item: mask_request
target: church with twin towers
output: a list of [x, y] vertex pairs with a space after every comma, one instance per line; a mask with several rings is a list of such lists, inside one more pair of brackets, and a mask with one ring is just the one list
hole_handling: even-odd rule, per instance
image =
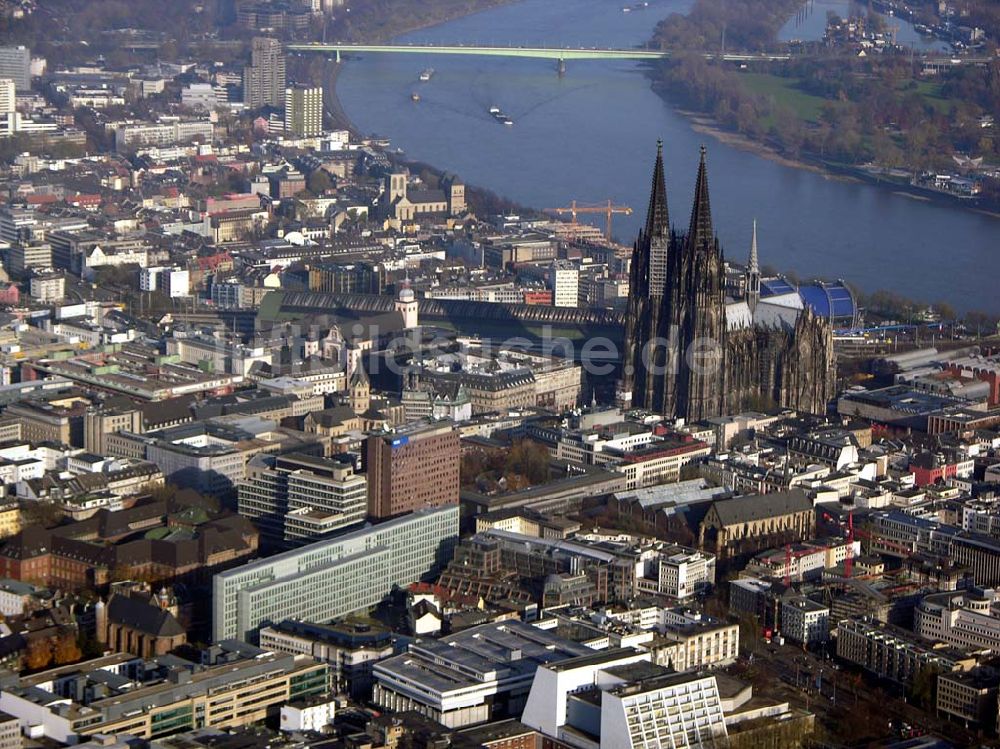
[[835, 393], [836, 380], [831, 321], [819, 316], [795, 294], [761, 297], [761, 279], [755, 229], [739, 298], [727, 297], [725, 256], [713, 227], [705, 150], [702, 146], [690, 219], [686, 232], [670, 223], [661, 143], [658, 144], [646, 223], [634, 245], [630, 273], [630, 291], [626, 314], [622, 377], [618, 385], [618, 402], [622, 407], [646, 409], [668, 418], [692, 421], [749, 410], [785, 407], [822, 415]]

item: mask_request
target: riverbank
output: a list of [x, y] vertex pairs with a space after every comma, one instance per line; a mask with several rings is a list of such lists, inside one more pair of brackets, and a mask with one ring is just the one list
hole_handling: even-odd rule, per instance
[[323, 100], [333, 129], [347, 130], [353, 140], [359, 140], [363, 137], [346, 113], [337, 93], [337, 83], [342, 68], [343, 62], [338, 63], [334, 62], [327, 64], [322, 83], [323, 91]]
[[[372, 44], [390, 41], [404, 35], [438, 26], [460, 18], [470, 17], [504, 5], [519, 1], [517, 0], [473, 0], [476, 4], [475, 8], [456, 11], [446, 11], [443, 17], [402, 24], [397, 27], [383, 28], [379, 34], [362, 34], [357, 38], [351, 40], [357, 43], [367, 43]], [[396, 18], [396, 14], [390, 13], [389, 16]]]
[[789, 158], [767, 144], [754, 140], [743, 134], [727, 128], [710, 116], [700, 113], [674, 106], [664, 92], [656, 90], [660, 87], [653, 85], [654, 91], [679, 114], [686, 118], [695, 132], [707, 135], [721, 143], [753, 154], [784, 166], [824, 174], [824, 170], [818, 166], [804, 161]]
[[786, 167], [807, 171], [820, 175], [827, 179], [856, 184], [869, 184], [897, 195], [928, 203], [934, 203], [964, 210], [1000, 220], [1000, 213], [993, 207], [980, 202], [962, 198], [943, 192], [936, 192], [925, 188], [911, 187], [900, 183], [877, 178], [864, 172], [859, 166], [838, 166], [819, 160], [790, 158], [772, 146], [723, 125], [709, 115], [676, 106], [664, 90], [654, 82], [652, 88], [663, 101], [688, 121], [693, 131], [710, 137], [717, 142], [746, 152]]

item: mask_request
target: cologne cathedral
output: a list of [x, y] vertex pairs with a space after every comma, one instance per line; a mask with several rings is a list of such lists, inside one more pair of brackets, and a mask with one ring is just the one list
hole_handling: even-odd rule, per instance
[[630, 291], [625, 323], [623, 374], [618, 393], [620, 406], [646, 409], [669, 418], [681, 418], [691, 422], [710, 417], [778, 406], [821, 415], [835, 392], [835, 366], [830, 322], [818, 316], [795, 293], [762, 298], [755, 231], [738, 298], [727, 297], [726, 265], [712, 222], [704, 146], [702, 150], [688, 232], [670, 226], [661, 142], [658, 146], [647, 218], [634, 247], [630, 275]]

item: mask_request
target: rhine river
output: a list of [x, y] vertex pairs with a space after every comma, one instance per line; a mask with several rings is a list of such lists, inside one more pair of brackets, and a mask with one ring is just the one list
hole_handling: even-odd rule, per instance
[[[996, 270], [1000, 265], [1000, 219], [782, 165], [695, 132], [688, 121], [652, 90], [641, 64], [625, 61], [569, 61], [566, 76], [558, 78], [553, 61], [505, 58], [370, 54], [345, 62], [337, 86], [343, 108], [359, 130], [387, 137], [409, 157], [458, 174], [466, 181], [535, 208], [566, 206], [572, 200], [594, 202], [610, 200], [633, 207], [632, 216], [614, 216], [614, 236], [630, 245], [644, 217], [657, 138], [664, 140], [671, 220], [686, 229], [700, 144], [707, 145], [713, 216], [726, 256], [742, 263], [748, 251], [752, 220], [757, 218], [761, 263], [804, 277], [841, 278], [866, 291], [885, 288], [924, 302], [947, 301], [960, 310], [976, 309], [1000, 312]], [[688, 8], [691, 0], [651, 0], [648, 7], [623, 13], [621, 0], [526, 0], [403, 36], [397, 41], [421, 43], [628, 47], [644, 44], [659, 19]], [[487, 109], [500, 106], [516, 123], [510, 128], [493, 120]], [[431, 81], [418, 82], [421, 69], [435, 68]]]

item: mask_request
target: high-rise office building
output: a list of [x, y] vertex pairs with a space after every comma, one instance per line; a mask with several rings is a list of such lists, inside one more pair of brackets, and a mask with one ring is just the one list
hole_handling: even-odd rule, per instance
[[553, 291], [553, 305], [559, 307], [577, 307], [579, 302], [579, 271], [573, 262], [565, 260], [554, 260], [551, 269], [551, 283]]
[[16, 109], [16, 87], [14, 81], [8, 78], [0, 78], [0, 137], [5, 136], [13, 135], [17, 130], [18, 125]]
[[297, 137], [310, 137], [321, 135], [323, 131], [323, 108], [322, 87], [291, 86], [285, 89], [285, 134]]
[[366, 469], [368, 480], [368, 512], [371, 518], [386, 518], [425, 508], [459, 504], [460, 437], [452, 422], [446, 421], [431, 425], [420, 425], [387, 434], [373, 434], [366, 439]]
[[16, 84], [11, 78], [0, 78], [0, 115], [14, 113], [16, 104]]
[[282, 107], [284, 102], [286, 79], [285, 59], [280, 41], [265, 37], [255, 37], [252, 42], [251, 64], [243, 69], [244, 101], [249, 109], [254, 109], [265, 106]]
[[365, 476], [355, 473], [352, 463], [309, 455], [292, 453], [278, 456], [258, 455], [247, 464], [246, 477], [238, 486], [239, 513], [253, 522], [265, 540], [275, 544], [299, 545], [363, 521], [366, 513], [367, 497]]
[[457, 505], [417, 512], [367, 528], [262, 559], [215, 575], [213, 579], [213, 640], [238, 639], [256, 640], [260, 627], [292, 618], [323, 623], [378, 604], [395, 586], [405, 586], [434, 576], [451, 555], [459, 530], [459, 509]]
[[17, 90], [26, 91], [31, 89], [31, 52], [26, 46], [2, 46], [0, 50], [0, 78], [11, 79]]

